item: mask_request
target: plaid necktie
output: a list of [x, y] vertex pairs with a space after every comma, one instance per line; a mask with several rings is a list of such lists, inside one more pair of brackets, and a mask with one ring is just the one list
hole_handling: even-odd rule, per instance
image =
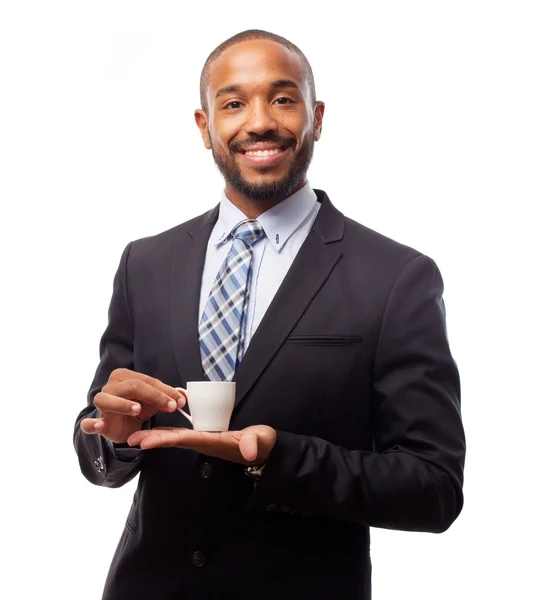
[[264, 237], [264, 231], [256, 220], [245, 220], [237, 225], [223, 243], [233, 237], [232, 247], [220, 269], [211, 290], [199, 327], [199, 335], [202, 363], [206, 381], [231, 381], [237, 366], [243, 357], [247, 308], [250, 294], [251, 272], [253, 251], [251, 246]]

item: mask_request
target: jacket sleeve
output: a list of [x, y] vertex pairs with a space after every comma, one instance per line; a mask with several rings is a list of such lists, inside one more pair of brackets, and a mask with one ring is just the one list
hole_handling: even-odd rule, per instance
[[76, 420], [73, 439], [82, 473], [93, 484], [109, 487], [120, 487], [132, 479], [139, 472], [143, 454], [141, 450], [122, 454], [121, 450], [114, 452], [108, 440], [97, 434], [93, 435], [85, 434], [80, 428], [80, 422], [87, 417], [96, 418], [99, 412], [93, 405], [93, 398], [107, 382], [112, 371], [117, 368], [133, 369], [133, 327], [127, 293], [127, 266], [131, 245], [130, 243], [123, 252], [119, 267], [114, 278], [113, 291], [108, 314], [108, 325], [101, 339], [100, 346], [100, 361], [87, 397], [87, 406], [81, 411]]
[[247, 504], [247, 509], [264, 509], [283, 506], [306, 515], [310, 514], [349, 521], [370, 526], [413, 531], [441, 532], [447, 529], [460, 513], [463, 503], [462, 487], [465, 450], [465, 440], [460, 411], [460, 384], [458, 370], [451, 355], [447, 338], [442, 277], [433, 260], [421, 254], [407, 264], [394, 284], [385, 309], [374, 359], [372, 391], [374, 440], [373, 451], [345, 449], [322, 439], [278, 431], [276, 444], [259, 481]]

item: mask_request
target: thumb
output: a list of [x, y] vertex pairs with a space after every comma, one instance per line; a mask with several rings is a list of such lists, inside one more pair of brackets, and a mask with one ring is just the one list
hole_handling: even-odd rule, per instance
[[243, 434], [240, 439], [239, 444], [239, 449], [242, 456], [247, 462], [254, 462], [258, 455], [258, 434], [254, 432], [249, 432]]

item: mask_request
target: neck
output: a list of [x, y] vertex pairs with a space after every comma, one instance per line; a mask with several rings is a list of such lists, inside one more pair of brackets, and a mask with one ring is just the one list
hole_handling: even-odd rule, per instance
[[285, 197], [265, 202], [250, 199], [242, 194], [238, 192], [227, 183], [225, 186], [225, 193], [230, 202], [240, 210], [247, 218], [256, 220], [259, 216], [292, 195], [304, 186], [306, 182], [306, 179], [299, 184]]

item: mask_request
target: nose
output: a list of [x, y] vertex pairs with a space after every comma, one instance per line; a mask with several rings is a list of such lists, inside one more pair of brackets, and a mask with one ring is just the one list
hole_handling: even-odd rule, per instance
[[271, 108], [266, 102], [260, 99], [250, 104], [245, 126], [246, 126], [247, 133], [252, 134], [263, 135], [270, 131], [277, 131], [277, 122], [271, 112]]

